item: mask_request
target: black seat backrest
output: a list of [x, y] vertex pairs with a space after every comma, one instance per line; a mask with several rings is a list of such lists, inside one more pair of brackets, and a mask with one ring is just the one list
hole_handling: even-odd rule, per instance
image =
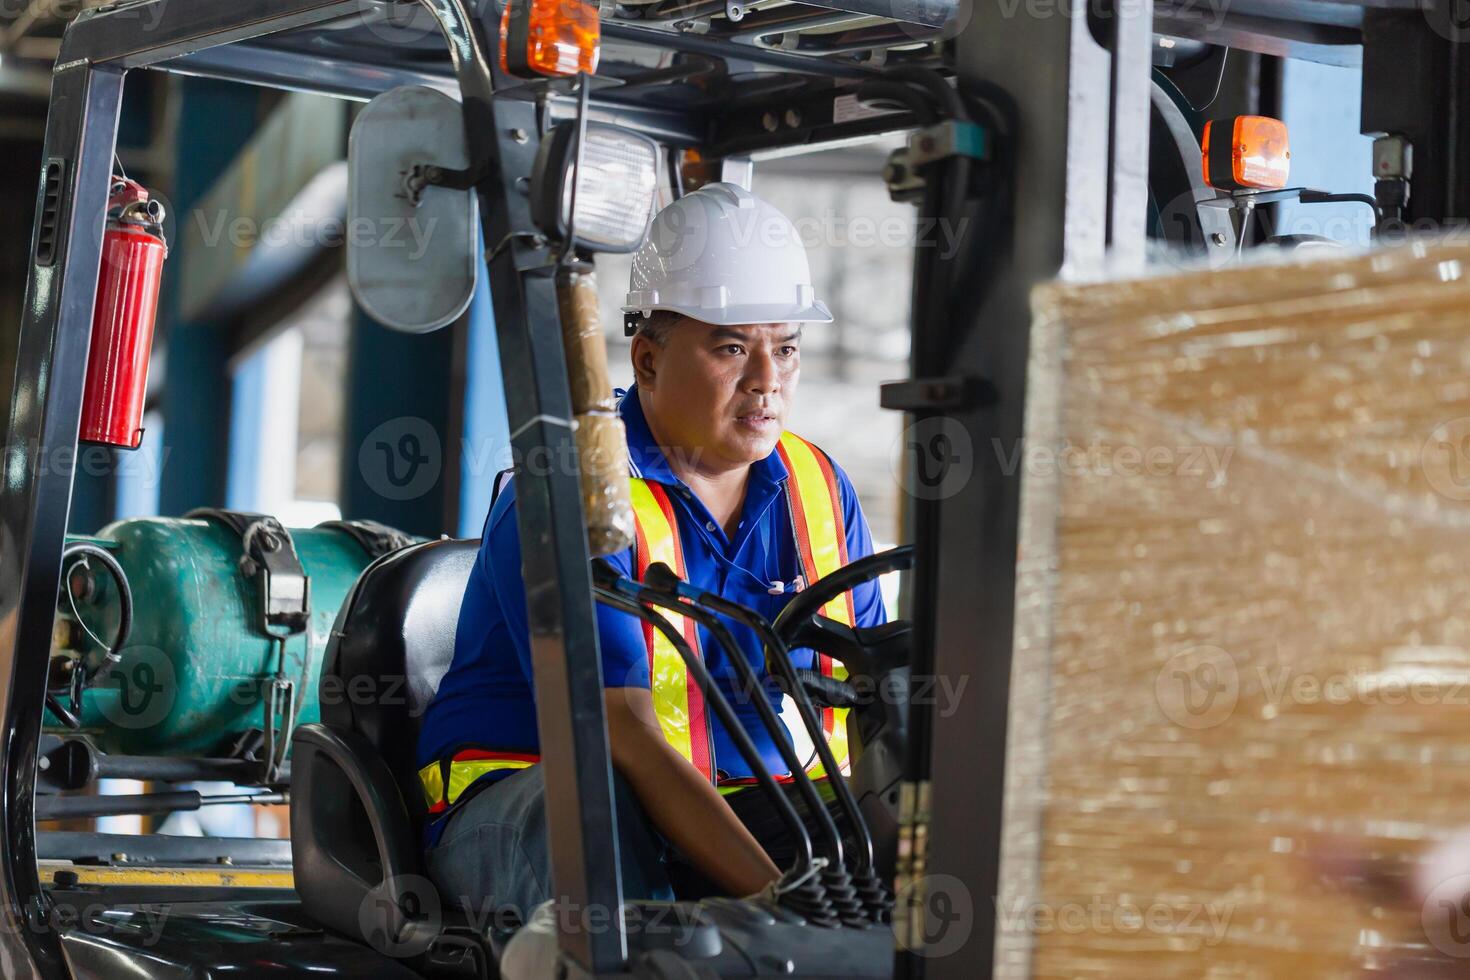
[[465, 588], [480, 543], [475, 539], [429, 541], [385, 555], [365, 569], [342, 605], [327, 647], [320, 688], [322, 723], [335, 730], [355, 732], [365, 737], [388, 764], [415, 824], [422, 820], [426, 810], [417, 775], [416, 748], [422, 717], [453, 657], [456, 629]]

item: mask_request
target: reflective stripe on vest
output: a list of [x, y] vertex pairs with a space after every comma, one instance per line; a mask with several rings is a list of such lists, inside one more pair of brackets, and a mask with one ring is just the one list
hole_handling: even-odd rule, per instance
[[499, 752], [476, 749], [465, 749], [455, 754], [446, 765], [443, 761], [431, 763], [418, 771], [430, 814], [438, 814], [449, 808], [471, 784], [489, 772], [524, 769], [539, 762], [539, 754]]
[[[788, 472], [787, 497], [804, 576], [809, 583], [847, 564], [845, 525], [835, 473], [824, 452], [797, 436], [787, 433], [782, 436], [777, 449]], [[652, 700], [666, 739], [707, 778], [713, 777], [709, 728], [702, 696], [679, 655], [663, 635], [644, 622], [643, 629], [649, 657]], [[666, 489], [660, 484], [634, 478], [631, 483], [637, 534], [634, 568], [640, 582], [649, 565], [662, 560], [681, 578], [687, 580], [676, 516]], [[823, 709], [823, 727], [836, 762], [844, 772], [848, 769], [847, 709]], [[821, 613], [848, 626], [856, 622], [850, 593], [843, 593], [825, 606]], [[697, 656], [702, 656], [696, 624], [692, 620], [664, 611]], [[827, 655], [819, 655], [819, 670], [826, 676], [845, 679], [848, 671]], [[816, 778], [826, 774], [820, 760], [807, 770]], [[736, 790], [755, 781], [735, 780], [723, 785]]]
[[[648, 654], [651, 698], [665, 739], [708, 780], [714, 782], [712, 740], [703, 695], [676, 648], [646, 621], [641, 624]], [[663, 561], [681, 580], [687, 578], [677, 520], [666, 489], [659, 484], [635, 478], [629, 481], [636, 526], [634, 557], [635, 579], [643, 582], [648, 566]], [[660, 610], [683, 636], [696, 656], [703, 658], [695, 621], [666, 610]]]
[[[827, 575], [848, 563], [845, 527], [838, 483], [831, 461], [820, 449], [791, 433], [784, 433], [778, 445], [778, 452], [789, 474], [787, 497], [806, 581], [810, 583]], [[849, 767], [846, 719], [849, 709], [827, 709], [822, 710], [823, 727], [836, 762], [845, 773]], [[823, 606], [822, 615], [849, 626], [857, 624], [851, 593], [847, 591]], [[822, 676], [847, 679], [848, 671], [826, 654], [818, 654], [818, 666]], [[815, 776], [824, 775], [820, 761], [808, 772]]]

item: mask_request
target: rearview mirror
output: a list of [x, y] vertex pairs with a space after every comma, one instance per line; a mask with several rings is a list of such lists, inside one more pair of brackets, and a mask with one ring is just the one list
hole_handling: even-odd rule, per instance
[[392, 329], [412, 333], [430, 332], [453, 322], [469, 305], [479, 272], [479, 219], [475, 191], [432, 185], [413, 190], [408, 179], [416, 167], [435, 166], [450, 170], [465, 170], [471, 165], [460, 104], [448, 94], [426, 87], [409, 86], [393, 89], [373, 99], [359, 114], [349, 136], [349, 196], [346, 238], [348, 282], [356, 301], [371, 318]]

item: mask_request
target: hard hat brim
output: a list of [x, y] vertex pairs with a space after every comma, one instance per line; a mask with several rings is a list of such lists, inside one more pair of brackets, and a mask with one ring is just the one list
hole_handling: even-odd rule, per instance
[[668, 304], [661, 304], [648, 308], [632, 306], [622, 306], [623, 313], [641, 313], [662, 310], [676, 313], [712, 325], [728, 326], [767, 323], [830, 323], [834, 319], [827, 305], [818, 299], [808, 306], [794, 308], [785, 304], [756, 304], [734, 305], [714, 309]]

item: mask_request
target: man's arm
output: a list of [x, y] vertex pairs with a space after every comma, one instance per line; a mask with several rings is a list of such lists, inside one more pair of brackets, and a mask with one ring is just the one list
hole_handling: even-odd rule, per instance
[[[610, 752], [615, 769], [626, 779], [656, 828], [705, 875], [734, 896], [752, 895], [779, 876], [779, 870], [713, 786], [665, 740], [658, 722], [649, 688], [647, 653], [640, 621], [627, 614], [598, 603], [597, 613]], [[510, 507], [492, 516], [490, 558], [496, 593], [525, 676], [533, 677], [523, 581], [520, 570], [520, 544], [514, 511]], [[623, 574], [630, 574], [630, 552], [623, 552], [608, 559]]]
[[712, 784], [668, 743], [661, 732], [649, 690], [629, 687], [609, 689], [604, 693], [612, 763], [632, 787], [642, 806], [659, 829], [702, 873], [735, 897], [756, 893], [780, 876], [780, 871]]

